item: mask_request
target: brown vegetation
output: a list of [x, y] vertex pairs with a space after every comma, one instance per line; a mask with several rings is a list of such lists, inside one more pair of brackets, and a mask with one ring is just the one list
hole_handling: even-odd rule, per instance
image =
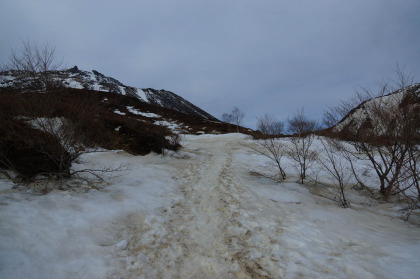
[[[176, 150], [180, 147], [178, 142], [166, 138], [174, 134], [165, 127], [162, 134], [162, 128], [154, 124], [141, 119], [141, 116], [124, 116], [114, 113], [115, 108], [124, 109], [126, 104], [134, 104], [131, 98], [109, 93], [72, 89], [63, 89], [57, 92], [39, 93], [32, 93], [9, 89], [0, 89], [0, 166], [18, 172], [22, 178], [30, 178], [37, 174], [49, 173], [63, 177], [68, 177], [71, 163], [88, 148], [101, 147], [111, 149], [123, 149], [130, 153], [143, 155], [151, 152], [162, 153], [162, 148]], [[109, 102], [103, 102], [106, 98]]]

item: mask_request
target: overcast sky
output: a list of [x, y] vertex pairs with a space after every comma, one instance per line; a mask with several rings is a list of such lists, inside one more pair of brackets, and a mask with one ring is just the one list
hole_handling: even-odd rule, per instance
[[257, 118], [267, 112], [282, 120], [302, 106], [310, 118], [321, 119], [324, 110], [351, 96], [361, 86], [374, 89], [376, 83], [393, 75], [397, 62], [415, 76], [416, 81], [420, 81], [420, 0], [309, 0], [305, 1], [267, 0], [252, 1], [242, 0], [231, 1], [227, 0], [106, 1], [14, 0], [0, 0], [0, 62], [7, 62], [11, 47], [20, 47], [22, 40], [28, 39], [42, 44], [46, 42], [56, 47], [58, 56], [64, 58], [65, 65], [71, 67], [75, 65], [84, 70], [95, 70], [119, 80], [124, 84], [141, 88], [167, 89], [174, 92], [217, 117], [237, 106], [246, 114], [245, 125], [254, 128]]

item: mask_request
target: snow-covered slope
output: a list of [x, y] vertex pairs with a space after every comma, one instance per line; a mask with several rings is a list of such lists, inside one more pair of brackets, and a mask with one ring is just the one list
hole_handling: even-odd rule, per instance
[[377, 108], [383, 106], [396, 106], [400, 105], [405, 95], [409, 92], [415, 94], [417, 97], [416, 103], [420, 103], [420, 83], [416, 83], [403, 89], [398, 90], [389, 94], [371, 99], [364, 102], [350, 111], [333, 129], [334, 132], [341, 132], [345, 130], [349, 132], [355, 133], [365, 124], [367, 120], [372, 118], [371, 112], [373, 108]]
[[[113, 78], [104, 75], [95, 70], [89, 71], [82, 71], [76, 66], [70, 69], [62, 71], [58, 71], [53, 73], [56, 79], [62, 82], [64, 86], [79, 89], [85, 89], [108, 92], [131, 96], [137, 98], [142, 101], [148, 103], [161, 106], [165, 108], [173, 109], [178, 111], [195, 117], [199, 117], [210, 120], [217, 120], [216, 118], [178, 95], [172, 92], [164, 90], [157, 90], [149, 88], [143, 89], [125, 85]], [[16, 86], [25, 81], [18, 79], [14, 73], [10, 71], [0, 72], [0, 87], [11, 87]]]

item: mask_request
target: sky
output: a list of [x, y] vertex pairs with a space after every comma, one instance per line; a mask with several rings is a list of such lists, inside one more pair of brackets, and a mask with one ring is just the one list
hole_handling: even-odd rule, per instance
[[245, 113], [244, 126], [254, 128], [258, 117], [269, 114], [282, 121], [302, 107], [309, 119], [321, 120], [324, 110], [352, 96], [357, 89], [364, 87], [375, 90], [377, 83], [394, 77], [397, 63], [419, 82], [420, 76], [420, 0], [316, 0], [259, 0], [171, 0], [93, 1], [85, 0], [0, 0], [0, 63], [7, 63], [12, 49], [20, 48], [23, 40], [29, 40], [39, 45], [48, 44], [56, 47], [57, 58], [62, 58], [68, 68], [76, 65], [83, 70], [95, 70], [117, 79], [127, 85], [142, 88], [164, 89], [174, 92], [218, 118], [224, 113], [229, 112], [236, 106]]

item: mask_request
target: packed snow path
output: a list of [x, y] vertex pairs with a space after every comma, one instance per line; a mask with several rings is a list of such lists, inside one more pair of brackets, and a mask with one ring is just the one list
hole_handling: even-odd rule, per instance
[[132, 256], [123, 269], [123, 278], [327, 278], [412, 278], [420, 269], [416, 260], [419, 256], [417, 250], [420, 246], [420, 239], [416, 228], [408, 230], [407, 225], [398, 219], [392, 220], [388, 217], [367, 211], [358, 212], [352, 209], [342, 209], [336, 203], [314, 196], [304, 187], [295, 183], [284, 183], [277, 185], [268, 179], [252, 178], [247, 171], [261, 164], [261, 159], [246, 147], [247, 141], [243, 135], [203, 136], [187, 142], [184, 149], [189, 157], [176, 162], [180, 191], [178, 195], [173, 195], [174, 205], [162, 210], [159, 218], [148, 220], [146, 227], [143, 221], [131, 231], [132, 238], [128, 251]]
[[[141, 254], [140, 259], [146, 260], [137, 272], [131, 270], [133, 279], [142, 274], [149, 278], [271, 278], [270, 274], [258, 261], [251, 259], [250, 255], [253, 251], [253, 247], [248, 242], [252, 236], [260, 242], [252, 245], [262, 245], [258, 249], [269, 248], [270, 243], [261, 230], [254, 232], [255, 237], [246, 226], [259, 226], [254, 216], [249, 216], [245, 211], [241, 211], [241, 202], [246, 202], [251, 196], [238, 183], [239, 179], [234, 176], [237, 172], [232, 164], [235, 151], [239, 149], [237, 140], [215, 138], [210, 144], [202, 144], [198, 141], [189, 150], [197, 155], [194, 160], [189, 160], [177, 166], [181, 175], [181, 190], [183, 198], [173, 206], [161, 228], [149, 232], [136, 242], [131, 249]], [[282, 268], [277, 268], [273, 277], [278, 278]], [[164, 235], [157, 235], [156, 232], [165, 232]], [[246, 219], [246, 225], [240, 221]]]

